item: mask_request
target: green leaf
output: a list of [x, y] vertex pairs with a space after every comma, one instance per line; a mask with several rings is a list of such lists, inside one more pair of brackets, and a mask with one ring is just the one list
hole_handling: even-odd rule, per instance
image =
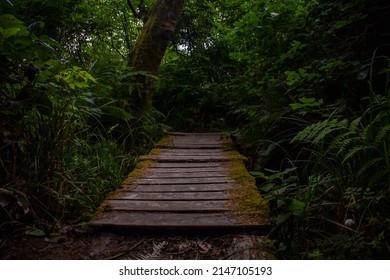
[[0, 32], [3, 36], [6, 39], [17, 34], [21, 29], [18, 27], [13, 27], [4, 29], [0, 27]]
[[255, 177], [267, 179], [269, 177], [267, 176], [262, 172], [258, 171], [251, 171], [249, 172], [250, 174], [251, 175]]
[[30, 228], [25, 231], [25, 234], [28, 235], [32, 236], [41, 237], [45, 236], [46, 234], [43, 230], [36, 228], [32, 227], [34, 228]]
[[296, 110], [304, 108], [313, 107], [318, 107], [322, 105], [323, 103], [323, 99], [316, 100], [315, 98], [311, 98], [303, 97], [304, 98], [299, 98], [299, 101], [302, 103], [293, 103], [288, 105], [293, 109], [291, 110]]
[[9, 14], [2, 14], [4, 15], [0, 15], [0, 27], [4, 29], [3, 30], [9, 29], [11, 30], [7, 32], [11, 34], [15, 32], [14, 28], [16, 28], [20, 29], [16, 32], [23, 32], [24, 36], [28, 34], [28, 29], [24, 24], [23, 22], [18, 19], [14, 16]]
[[106, 106], [105, 109], [105, 114], [111, 117], [113, 117], [122, 120], [126, 120], [128, 121], [134, 119], [135, 117], [130, 113], [121, 108], [112, 106]]
[[287, 206], [287, 210], [296, 212], [297, 211], [301, 211], [306, 207], [306, 203], [298, 200], [294, 198], [290, 200]]

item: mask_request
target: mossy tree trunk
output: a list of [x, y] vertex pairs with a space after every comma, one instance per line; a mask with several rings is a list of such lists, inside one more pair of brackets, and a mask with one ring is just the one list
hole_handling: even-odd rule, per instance
[[[186, 0], [156, 0], [153, 8], [134, 46], [130, 55], [130, 63], [136, 71], [144, 71], [155, 75], [159, 70], [160, 64], [169, 43], [173, 38], [175, 28], [181, 12]], [[151, 105], [152, 99], [152, 90], [154, 86], [154, 79], [144, 75], [140, 75], [137, 82], [143, 85], [138, 93], [140, 99], [139, 103], [140, 107], [145, 109]]]

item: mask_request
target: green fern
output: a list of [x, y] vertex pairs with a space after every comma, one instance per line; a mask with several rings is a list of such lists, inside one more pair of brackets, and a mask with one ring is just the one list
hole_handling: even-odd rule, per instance
[[314, 144], [317, 144], [321, 142], [326, 140], [326, 137], [333, 132], [346, 128], [348, 124], [348, 119], [340, 120], [336, 119], [330, 120], [329, 119], [324, 121], [313, 124], [307, 127], [296, 135], [291, 141], [291, 143], [301, 141], [310, 142]]
[[376, 135], [374, 141], [374, 145], [375, 147], [379, 147], [384, 142], [389, 140], [388, 138], [388, 134], [390, 130], [390, 124], [380, 128], [380, 129]]
[[363, 175], [367, 172], [368, 172], [370, 168], [379, 163], [384, 159], [382, 157], [378, 157], [369, 160], [359, 169], [357, 173], [357, 177], [359, 177]]
[[357, 131], [360, 124], [361, 124], [362, 119], [363, 118], [359, 117], [355, 119], [350, 123], [349, 127], [349, 131]]
[[350, 145], [353, 141], [358, 139], [358, 137], [356, 137], [356, 132], [354, 131], [348, 131], [346, 132], [341, 134], [335, 137], [331, 142], [328, 149], [330, 151], [335, 151], [336, 149], [337, 153], [335, 154], [342, 154]]
[[350, 123], [347, 131], [340, 134], [335, 137], [330, 143], [329, 148], [328, 146], [328, 151], [337, 151], [337, 155], [344, 153], [345, 150], [353, 143], [359, 140], [361, 138], [358, 134], [358, 127], [361, 121], [360, 117], [354, 120]]
[[361, 145], [353, 147], [353, 148], [349, 150], [349, 151], [345, 156], [342, 162], [342, 164], [344, 164], [351, 158], [355, 158], [356, 160], [357, 155], [363, 151], [369, 150], [370, 148], [370, 146], [367, 146], [363, 144], [361, 144]]

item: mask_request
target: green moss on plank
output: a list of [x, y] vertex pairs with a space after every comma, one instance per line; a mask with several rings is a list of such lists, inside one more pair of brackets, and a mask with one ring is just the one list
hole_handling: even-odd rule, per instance
[[172, 147], [174, 146], [173, 135], [169, 135], [170, 134], [163, 136], [163, 137], [156, 145], [156, 147]]
[[244, 158], [236, 151], [229, 151], [231, 162], [228, 166], [228, 172], [230, 176], [234, 181], [237, 185], [237, 188], [227, 191], [230, 197], [231, 205], [233, 212], [246, 214], [245, 213], [251, 214], [254, 221], [257, 219], [267, 219], [269, 214], [269, 208], [267, 200], [261, 196], [256, 186], [255, 180], [249, 173], [244, 165], [242, 159]]

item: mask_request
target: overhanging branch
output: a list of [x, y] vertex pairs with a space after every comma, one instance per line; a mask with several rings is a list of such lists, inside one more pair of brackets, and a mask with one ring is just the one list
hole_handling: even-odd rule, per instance
[[135, 17], [141, 20], [142, 20], [141, 16], [139, 15], [132, 4], [130, 0], [127, 0], [127, 4], [134, 16]]

